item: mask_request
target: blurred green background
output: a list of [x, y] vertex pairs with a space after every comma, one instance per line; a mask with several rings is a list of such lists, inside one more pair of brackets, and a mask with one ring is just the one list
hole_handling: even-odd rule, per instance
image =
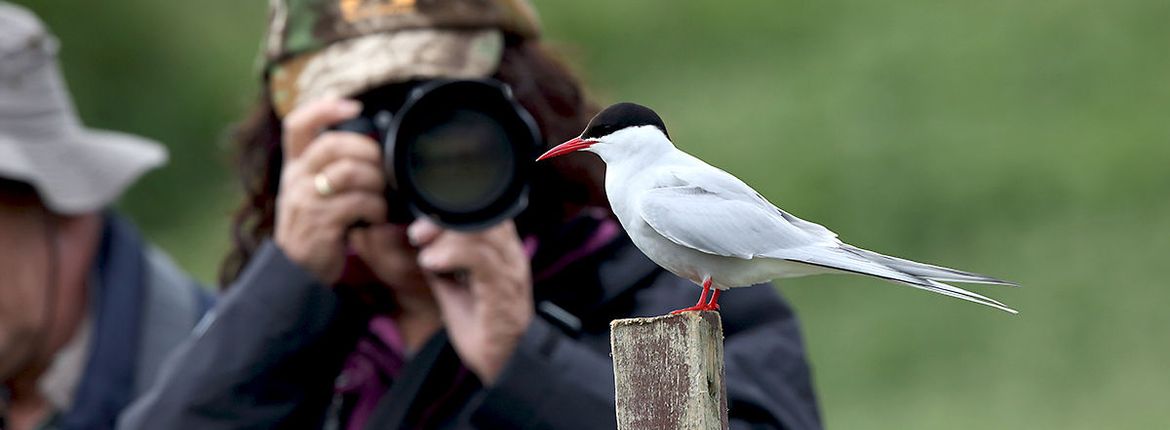
[[[1015, 317], [975, 305], [869, 279], [818, 277], [780, 283], [803, 319], [827, 424], [832, 428], [1135, 428], [1164, 428], [1170, 421], [1170, 290], [1160, 271], [1170, 254], [1170, 3], [1164, 0], [934, 1], [604, 1], [577, 2], [537, 0], [550, 40], [584, 75], [599, 102], [631, 100], [652, 106], [662, 114], [679, 146], [743, 178], [780, 206], [832, 228], [850, 243], [895, 255], [968, 269], [1018, 281], [1024, 288], [977, 288], [1021, 310]], [[171, 147], [172, 163], [136, 187], [121, 204], [153, 238], [202, 280], [210, 282], [227, 247], [227, 223], [236, 195], [224, 133], [253, 100], [257, 75], [253, 64], [265, 22], [265, 2], [229, 0], [170, 2], [129, 0], [104, 2], [22, 2], [40, 13], [62, 40], [61, 60], [83, 118], [89, 125], [133, 132], [159, 139]]]

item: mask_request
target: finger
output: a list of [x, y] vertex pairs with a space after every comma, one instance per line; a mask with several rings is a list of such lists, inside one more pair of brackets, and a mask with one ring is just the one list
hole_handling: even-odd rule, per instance
[[483, 232], [483, 238], [504, 260], [521, 259], [519, 258], [528, 259], [527, 255], [524, 250], [524, 246], [513, 221], [509, 219], [491, 227]]
[[373, 139], [357, 133], [340, 131], [328, 131], [315, 138], [308, 148], [304, 150], [300, 157], [306, 171], [311, 172], [318, 172], [327, 165], [341, 159], [352, 159], [356, 161], [364, 162], [381, 168], [381, 152], [377, 144]]
[[285, 156], [289, 159], [297, 158], [320, 131], [331, 125], [354, 117], [361, 111], [362, 107], [360, 103], [354, 100], [344, 99], [323, 99], [306, 104], [295, 109], [286, 116], [282, 124], [283, 128], [283, 149]]
[[327, 179], [328, 183], [335, 192], [362, 191], [378, 194], [382, 193], [385, 186], [384, 176], [380, 168], [365, 162], [361, 162], [346, 158], [335, 161], [325, 166], [319, 173]]
[[509, 220], [483, 231], [469, 233], [460, 231], [444, 230], [430, 221], [419, 220], [412, 224], [408, 230], [408, 237], [417, 242], [416, 246], [420, 247], [419, 259], [420, 267], [426, 269], [429, 264], [432, 270], [448, 272], [462, 268], [467, 268], [478, 274], [490, 272], [527, 260], [513, 222]]
[[457, 232], [448, 231], [441, 235], [429, 245], [421, 249], [418, 255], [419, 266], [426, 272], [441, 274], [453, 274], [463, 271], [469, 273], [471, 278], [478, 278], [492, 272], [492, 266], [502, 266], [502, 262], [496, 253], [488, 247]]
[[456, 269], [446, 272], [426, 272], [427, 280], [433, 285], [442, 284], [462, 288], [469, 288], [472, 284], [472, 272], [468, 269]]
[[378, 224], [384, 222], [386, 217], [386, 202], [380, 194], [356, 191], [351, 191], [334, 195], [328, 201], [324, 202], [327, 212], [325, 216], [326, 220], [331, 226], [345, 229], [359, 221], [363, 221], [370, 224]]
[[438, 225], [426, 217], [420, 217], [409, 225], [407, 232], [408, 239], [413, 246], [421, 248], [430, 245], [444, 230]]
[[485, 230], [473, 232], [451, 231], [444, 233], [440, 239], [444, 239], [448, 236], [453, 236], [449, 239], [454, 243], [450, 246], [459, 247], [483, 247], [485, 253], [490, 254], [495, 263], [508, 263], [520, 259], [528, 259], [523, 249], [523, 245], [515, 228], [514, 223], [510, 220], [506, 220]]

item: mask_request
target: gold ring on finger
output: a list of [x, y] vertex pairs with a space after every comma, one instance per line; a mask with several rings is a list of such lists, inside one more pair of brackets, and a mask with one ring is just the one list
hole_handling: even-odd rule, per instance
[[319, 196], [324, 197], [328, 197], [335, 193], [335, 191], [327, 176], [323, 173], [317, 173], [314, 178], [314, 186]]

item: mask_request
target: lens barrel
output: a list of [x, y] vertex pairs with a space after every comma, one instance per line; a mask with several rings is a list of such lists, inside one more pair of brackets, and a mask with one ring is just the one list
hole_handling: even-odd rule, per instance
[[484, 228], [517, 215], [526, 207], [532, 161], [541, 138], [534, 120], [514, 99], [507, 85], [491, 79], [478, 80], [431, 80], [414, 85], [398, 109], [388, 109], [384, 106], [368, 107], [362, 116], [333, 128], [369, 135], [382, 143], [384, 169], [388, 183], [387, 190], [392, 216], [391, 222], [409, 222], [393, 215], [395, 206], [404, 207], [414, 216], [426, 216], [448, 228], [470, 230]]

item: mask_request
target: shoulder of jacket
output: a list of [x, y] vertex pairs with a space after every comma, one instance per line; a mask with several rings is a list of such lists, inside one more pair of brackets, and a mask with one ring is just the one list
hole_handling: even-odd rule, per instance
[[148, 245], [144, 249], [144, 267], [145, 295], [143, 301], [137, 374], [135, 380], [136, 392], [142, 392], [154, 378], [160, 364], [170, 351], [186, 338], [211, 304], [211, 293], [179, 268], [169, 256], [155, 247]]

